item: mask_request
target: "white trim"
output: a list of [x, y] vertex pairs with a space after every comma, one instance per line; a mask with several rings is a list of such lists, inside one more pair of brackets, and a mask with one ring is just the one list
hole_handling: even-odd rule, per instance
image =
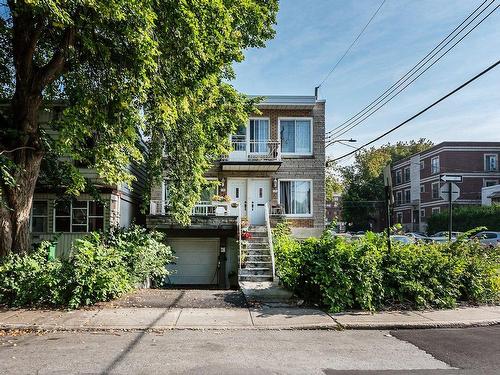
[[[483, 178], [483, 187], [488, 187], [494, 186], [499, 184], [499, 179], [493, 179]], [[488, 186], [487, 184], [488, 182], [492, 182], [496, 183], [494, 185], [490, 185]]]
[[441, 211], [441, 207], [432, 207], [431, 210], [431, 215], [432, 215], [436, 213], [440, 213]]
[[[32, 201], [32, 206], [30, 212], [30, 216], [29, 227], [30, 233], [37, 233], [35, 234], [44, 233], [48, 233], [49, 229], [49, 214], [50, 216], [49, 209], [49, 200], [47, 199], [35, 199], [35, 197]], [[33, 216], [38, 217], [44, 218], [47, 220], [45, 230], [44, 232], [33, 232], [33, 228], [32, 224]], [[33, 215], [33, 207], [35, 202], [45, 202], [46, 206], [46, 214], [44, 215]]]
[[[483, 163], [484, 171], [487, 172], [497, 172], [499, 171], [498, 160], [498, 154], [496, 153], [486, 153], [483, 155], [484, 165]], [[496, 168], [492, 170], [488, 170], [487, 167], [486, 158], [489, 156], [494, 156], [495, 158], [495, 164]]]
[[301, 179], [287, 178], [285, 179], [278, 179], [278, 200], [279, 204], [281, 204], [281, 200], [280, 193], [281, 190], [280, 185], [281, 181], [305, 181], [310, 182], [310, 213], [308, 214], [282, 214], [286, 217], [295, 218], [309, 218], [313, 217], [314, 198], [313, 181], [312, 179]]
[[[441, 187], [441, 183], [438, 181], [431, 183], [431, 189], [430, 191], [431, 195], [431, 199], [437, 199], [441, 200], [441, 198], [439, 192]], [[433, 186], [437, 184], [438, 186], [438, 195], [436, 198], [433, 193], [434, 191]]]
[[[439, 155], [432, 157], [430, 161], [430, 167], [431, 167], [430, 171], [432, 175], [434, 175], [439, 174], [441, 170], [440, 157]], [[438, 162], [437, 165], [437, 171], [433, 171], [433, 160], [436, 160], [436, 158]]]
[[[69, 201], [70, 206], [70, 210], [69, 214], [70, 224], [69, 231], [56, 231], [56, 218], [68, 218], [68, 216], [62, 215], [56, 215], [56, 208], [57, 198], [53, 205], [53, 233], [89, 233], [89, 218], [103, 218], [103, 226], [102, 230], [105, 230], [106, 227], [105, 222], [106, 213], [105, 210], [105, 204], [100, 202], [96, 200], [78, 200], [78, 202], [86, 202], [86, 208], [75, 208], [78, 209], [86, 209], [86, 224], [74, 224], [81, 227], [85, 226], [85, 231], [81, 232], [77, 231], [73, 231], [73, 201]], [[94, 202], [102, 204], [103, 208], [103, 215], [90, 215], [90, 202]]]
[[313, 141], [314, 137], [314, 117], [278, 117], [278, 131], [277, 138], [280, 143], [280, 147], [282, 147], [281, 136], [281, 121], [287, 121], [296, 120], [294, 121], [309, 120], [310, 122], [310, 153], [284, 152], [281, 148], [281, 156], [312, 156], [314, 153], [313, 147], [314, 147]]

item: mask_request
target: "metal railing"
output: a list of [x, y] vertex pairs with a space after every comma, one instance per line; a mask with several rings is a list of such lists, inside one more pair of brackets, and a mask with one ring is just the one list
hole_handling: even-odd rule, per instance
[[231, 143], [232, 147], [230, 154], [222, 158], [223, 161], [281, 161], [281, 152], [280, 141], [274, 140], [269, 140], [249, 141], [233, 136]]
[[[223, 207], [227, 213], [228, 211], [227, 204], [215, 204], [210, 201], [200, 201], [194, 206], [192, 210], [191, 215], [196, 216], [216, 216], [217, 212], [216, 211], [218, 207]], [[150, 203], [150, 215], [167, 215], [169, 212], [169, 205], [168, 201], [162, 200], [151, 200]]]
[[270, 202], [265, 203], [265, 220], [268, 237], [267, 235], [268, 241], [269, 249], [271, 257], [272, 267], [272, 272], [273, 282], [275, 279], [275, 262], [273, 246], [272, 233], [270, 219]]

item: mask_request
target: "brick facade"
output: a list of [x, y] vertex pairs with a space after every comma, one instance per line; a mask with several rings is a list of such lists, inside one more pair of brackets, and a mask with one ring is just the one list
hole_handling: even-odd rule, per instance
[[[442, 175], [449, 174], [462, 176], [463, 182], [457, 184], [460, 188], [460, 196], [454, 205], [481, 205], [481, 189], [486, 186], [500, 184], [500, 170], [498, 164], [500, 153], [500, 142], [443, 142], [422, 153], [414, 155], [398, 162], [392, 166], [393, 190], [395, 201], [393, 220], [397, 222], [398, 218], [407, 230], [414, 230], [425, 231], [427, 219], [434, 213], [448, 210], [448, 203], [440, 197], [439, 190], [444, 183], [441, 179]], [[495, 168], [491, 169], [487, 162], [487, 155], [492, 155], [496, 159]], [[410, 169], [410, 179], [405, 179], [405, 169]], [[410, 199], [405, 199], [408, 190], [410, 193]], [[398, 201], [397, 197], [402, 197], [402, 201]]]
[[[277, 182], [282, 179], [304, 179], [312, 181], [312, 216], [288, 219], [291, 226], [306, 228], [314, 228], [319, 231], [324, 229], [325, 223], [325, 101], [316, 101], [311, 105], [307, 106], [279, 105], [268, 105], [259, 107], [260, 112], [249, 117], [268, 118], [270, 123], [270, 140], [279, 140], [279, 118], [312, 118], [312, 155], [303, 156], [287, 155], [282, 155], [282, 162], [277, 171], [223, 171], [218, 162], [207, 172], [206, 176], [219, 179], [222, 183], [219, 189], [220, 194], [226, 194], [228, 178], [269, 178], [272, 184], [271, 200], [278, 202], [278, 189]], [[151, 200], [161, 200], [162, 186], [157, 186], [152, 189]]]

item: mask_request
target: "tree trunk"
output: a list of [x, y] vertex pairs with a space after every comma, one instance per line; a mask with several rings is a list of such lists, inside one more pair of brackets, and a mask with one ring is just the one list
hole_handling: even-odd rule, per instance
[[8, 146], [17, 149], [6, 154], [16, 165], [16, 169], [13, 175], [16, 183], [14, 187], [2, 186], [2, 193], [6, 207], [0, 207], [0, 256], [9, 254], [10, 252], [21, 253], [28, 251], [30, 247], [30, 237], [29, 228], [30, 214], [35, 186], [39, 175], [43, 152], [38, 132], [38, 119], [41, 101], [41, 96], [25, 96], [15, 95], [13, 102], [13, 109], [12, 128], [18, 130], [18, 137]]

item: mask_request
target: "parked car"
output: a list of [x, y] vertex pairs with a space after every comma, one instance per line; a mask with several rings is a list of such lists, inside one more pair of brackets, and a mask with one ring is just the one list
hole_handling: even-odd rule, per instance
[[[449, 239], [448, 235], [448, 231], [440, 231], [429, 237], [430, 241], [433, 242], [447, 242]], [[456, 232], [452, 231], [451, 234], [451, 240], [452, 242], [456, 241], [457, 237], [463, 233], [459, 232]]]
[[413, 238], [409, 236], [405, 235], [391, 235], [390, 237], [392, 241], [397, 242], [404, 244], [410, 244], [415, 243], [416, 240]]
[[431, 241], [428, 236], [426, 236], [420, 233], [414, 232], [409, 232], [411, 233], [406, 233], [405, 235], [412, 238], [416, 241], [425, 242], [431, 242]]
[[352, 239], [352, 235], [349, 233], [342, 233], [332, 232], [332, 234], [334, 237], [338, 237], [343, 238], [348, 241], [350, 241]]
[[471, 237], [471, 239], [474, 239], [479, 240], [480, 243], [484, 245], [493, 247], [498, 246], [500, 246], [500, 232], [487, 231], [483, 231], [478, 233]]

